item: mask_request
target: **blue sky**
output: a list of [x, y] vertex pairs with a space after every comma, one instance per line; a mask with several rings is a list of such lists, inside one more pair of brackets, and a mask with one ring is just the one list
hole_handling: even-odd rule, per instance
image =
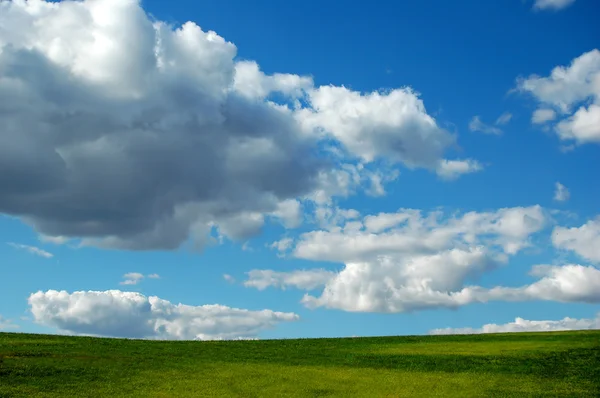
[[153, 338], [272, 338], [443, 333], [559, 329], [600, 327], [600, 187], [594, 170], [600, 170], [600, 28], [595, 20], [600, 4], [592, 0], [374, 2], [369, 4], [307, 1], [295, 4], [271, 1], [143, 1], [87, 0], [80, 2], [1, 2], [0, 20], [0, 118], [6, 127], [0, 138], [0, 330]]

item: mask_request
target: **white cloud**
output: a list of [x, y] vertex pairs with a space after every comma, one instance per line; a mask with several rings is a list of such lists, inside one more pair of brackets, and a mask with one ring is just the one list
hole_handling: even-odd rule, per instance
[[223, 278], [229, 283], [235, 283], [235, 278], [231, 275], [227, 274], [223, 274]]
[[46, 258], [53, 258], [54, 256], [53, 254], [46, 251], [40, 248], [33, 246], [21, 244], [19, 244], [11, 242], [7, 242], [8, 245], [14, 248], [19, 250], [23, 250], [35, 255], [38, 256]]
[[273, 92], [278, 92], [293, 98], [304, 96], [306, 91], [313, 87], [313, 81], [311, 77], [277, 73], [271, 76], [265, 75], [260, 69], [257, 63], [253, 61], [242, 61], [235, 64], [235, 69], [234, 88], [238, 92], [245, 96], [255, 99], [263, 99]]
[[536, 0], [532, 8], [539, 10], [558, 10], [563, 9], [569, 6], [575, 2], [575, 0]]
[[312, 109], [303, 109], [297, 112], [297, 118], [307, 130], [328, 135], [340, 141], [349, 152], [367, 163], [383, 158], [403, 164], [409, 168], [420, 167], [435, 170], [445, 151], [455, 143], [455, 137], [438, 126], [434, 118], [426, 112], [423, 102], [415, 92], [409, 88], [396, 89], [386, 92], [359, 93], [345, 87], [321, 86], [307, 92], [307, 97]]
[[504, 125], [508, 123], [509, 123], [513, 116], [511, 113], [507, 112], [506, 112], [501, 115], [498, 118], [495, 123], [497, 125]]
[[155, 279], [160, 279], [160, 275], [155, 273], [153, 274], [146, 275], [146, 276], [140, 273], [132, 272], [123, 275], [124, 280], [119, 284], [124, 285], [136, 285], [141, 282], [144, 278]]
[[469, 129], [473, 132], [481, 132], [485, 134], [491, 134], [498, 135], [502, 134], [502, 130], [496, 127], [488, 125], [484, 123], [480, 120], [479, 116], [474, 116], [471, 120], [469, 124]]
[[36, 323], [56, 328], [64, 332], [75, 334], [132, 338], [190, 340], [195, 339], [203, 340], [220, 339], [254, 338], [262, 331], [273, 327], [282, 322], [296, 321], [300, 318], [294, 313], [275, 312], [270, 310], [254, 311], [217, 305], [192, 306], [172, 303], [154, 296], [147, 297], [138, 293], [114, 290], [108, 291], [81, 291], [70, 293], [63, 291], [48, 290], [31, 294], [28, 301]]
[[19, 326], [13, 323], [12, 320], [4, 318], [1, 314], [0, 317], [0, 331], [3, 331], [13, 329], [17, 329], [20, 327]]
[[600, 262], [600, 217], [589, 221], [585, 224], [579, 227], [574, 227], [570, 228], [558, 226], [555, 227], [552, 234], [552, 242], [556, 248], [574, 251], [576, 254], [585, 259], [596, 263]]
[[563, 202], [568, 201], [570, 197], [570, 193], [568, 189], [562, 184], [559, 182], [555, 182], [555, 187], [554, 200], [557, 201]]
[[553, 69], [548, 77], [541, 77], [533, 74], [527, 78], [520, 78], [517, 82], [517, 89], [531, 94], [540, 103], [540, 107], [534, 113], [531, 121], [535, 124], [541, 124], [555, 119], [558, 113], [563, 118], [553, 127], [561, 140], [573, 141], [577, 144], [594, 143], [600, 143], [600, 90], [600, 53], [599, 49], [594, 49], [574, 59], [569, 66], [558, 66]]
[[556, 113], [553, 109], [543, 108], [542, 108], [535, 110], [532, 116], [532, 123], [535, 124], [543, 124], [556, 118]]
[[128, 273], [124, 275], [123, 274], [124, 281], [120, 282], [121, 285], [135, 285], [139, 283], [144, 277], [144, 275], [140, 273], [131, 272], [133, 273]]
[[556, 126], [556, 130], [562, 140], [574, 140], [583, 143], [600, 143], [600, 105], [596, 104], [591, 104], [588, 108], [582, 107], [577, 110], [574, 115], [562, 121]]
[[345, 264], [344, 268], [328, 282], [319, 296], [306, 295], [302, 301], [309, 307], [322, 306], [352, 311], [399, 312], [438, 307], [454, 307], [475, 301], [485, 301], [487, 296], [477, 290], [469, 290], [464, 283], [474, 280], [507, 260], [508, 256], [515, 254], [531, 244], [530, 236], [539, 231], [547, 224], [548, 218], [540, 206], [526, 208], [511, 208], [485, 213], [472, 212], [442, 217], [444, 213], [434, 212], [424, 215], [418, 210], [404, 209], [394, 213], [383, 213], [346, 221], [338, 226], [302, 234], [293, 247], [292, 253], [295, 257], [315, 261], [328, 261]]
[[577, 319], [567, 317], [559, 321], [547, 320], [538, 321], [532, 320], [527, 320], [519, 317], [515, 318], [515, 321], [504, 324], [488, 324], [484, 325], [480, 328], [453, 328], [433, 329], [428, 333], [435, 335], [460, 334], [498, 333], [521, 332], [535, 332], [558, 331], [579, 330], [600, 329], [600, 313], [594, 319]]
[[436, 170], [437, 174], [442, 178], [449, 180], [452, 180], [457, 178], [463, 174], [467, 174], [477, 172], [483, 170], [483, 166], [478, 162], [471, 159], [465, 160], [442, 160], [440, 161]]
[[335, 275], [333, 272], [322, 269], [314, 269], [310, 270], [297, 270], [289, 272], [279, 272], [271, 270], [252, 270], [247, 273], [248, 279], [243, 283], [247, 287], [252, 287], [259, 290], [263, 290], [269, 287], [274, 287], [284, 289], [287, 287], [293, 287], [305, 290], [312, 290], [325, 285]]
[[[278, 218], [289, 228], [301, 223], [296, 200], [331, 201], [331, 196], [348, 195], [368, 184], [368, 192], [381, 196], [385, 180], [374, 164], [358, 168], [356, 156], [368, 162], [378, 159], [436, 171], [447, 150], [453, 147], [457, 138], [439, 127], [415, 92], [408, 88], [365, 94], [334, 86], [314, 87], [312, 77], [281, 73], [266, 76], [254, 61], [236, 61], [237, 48], [213, 31], [204, 31], [191, 21], [177, 28], [148, 16], [137, 0], [90, 0], [53, 2], [43, 0], [2, 2], [0, 17], [0, 123], [4, 128], [0, 143], [0, 213], [20, 216], [42, 235], [59, 242], [72, 238], [82, 238], [82, 245], [135, 250], [174, 249], [188, 242], [198, 250], [224, 237], [243, 241], [260, 232], [268, 217]], [[282, 93], [289, 105], [270, 101], [271, 93]], [[327, 144], [349, 159], [341, 159], [321, 149]]]
[[479, 288], [474, 290], [473, 295], [481, 301], [497, 300], [506, 301], [525, 301], [538, 300], [566, 302], [600, 303], [600, 271], [594, 267], [575, 264], [567, 264], [562, 266], [540, 265], [532, 267], [531, 275], [540, 278], [532, 284], [516, 288], [506, 287], [496, 287], [488, 290]]

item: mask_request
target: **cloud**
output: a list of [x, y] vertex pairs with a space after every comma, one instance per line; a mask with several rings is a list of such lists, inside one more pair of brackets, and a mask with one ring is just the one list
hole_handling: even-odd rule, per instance
[[[0, 122], [4, 128], [0, 143], [0, 184], [3, 188], [0, 212], [19, 217], [45, 237], [82, 238], [81, 245], [133, 250], [175, 249], [188, 242], [199, 250], [223, 237], [243, 241], [260, 232], [264, 223], [273, 218], [292, 228], [302, 221], [297, 199], [327, 202], [334, 195], [348, 195], [368, 181], [371, 193], [382, 194], [375, 158], [436, 171], [447, 150], [455, 145], [456, 138], [438, 126], [410, 87], [366, 94], [335, 86], [314, 87], [312, 77], [281, 73], [266, 76], [254, 61], [236, 61], [237, 47], [212, 31], [205, 31], [190, 21], [177, 28], [148, 16], [137, 0], [88, 0], [80, 1], [3, 2], [0, 17]], [[324, 149], [327, 145], [350, 157], [342, 162]], [[356, 157], [369, 164], [358, 170]], [[274, 103], [273, 92], [282, 98]]]
[[600, 143], [600, 90], [600, 53], [599, 49], [594, 49], [572, 60], [570, 66], [558, 66], [553, 69], [548, 77], [542, 77], [535, 75], [517, 79], [517, 90], [531, 95], [539, 102], [540, 106], [533, 114], [532, 120], [533, 124], [541, 124], [554, 120], [559, 116], [563, 118], [554, 125], [554, 129], [560, 139], [564, 141], [573, 141], [577, 144]]
[[123, 277], [125, 280], [119, 283], [122, 285], [135, 285], [139, 283], [144, 277], [144, 275], [140, 273], [136, 273], [135, 272], [131, 273], [126, 273]]
[[297, 111], [296, 116], [305, 129], [317, 134], [323, 134], [339, 141], [347, 151], [367, 163], [384, 158], [392, 162], [401, 163], [410, 168], [420, 167], [435, 170], [445, 151], [455, 144], [455, 137], [438, 126], [434, 118], [427, 113], [422, 100], [416, 92], [409, 88], [396, 89], [383, 92], [360, 93], [344, 87], [322, 86], [307, 91], [307, 100], [311, 107]]
[[548, 320], [537, 321], [533, 320], [527, 320], [519, 317], [515, 318], [515, 321], [504, 324], [486, 324], [479, 328], [453, 328], [433, 329], [428, 334], [437, 335], [460, 334], [500, 333], [521, 332], [537, 332], [556, 331], [579, 330], [600, 329], [600, 313], [595, 318], [591, 319], [578, 319], [567, 317], [561, 320], [556, 321]]
[[532, 116], [532, 123], [535, 124], [543, 124], [556, 118], [556, 112], [551, 109], [547, 109], [542, 108], [535, 110]]
[[269, 287], [274, 287], [284, 289], [287, 287], [293, 287], [305, 290], [312, 290], [325, 285], [335, 275], [333, 272], [322, 269], [315, 269], [311, 270], [297, 270], [289, 272], [279, 272], [271, 270], [252, 270], [247, 273], [248, 279], [243, 283], [247, 287], [252, 287], [260, 290], [264, 290]]
[[155, 279], [160, 279], [160, 275], [155, 273], [153, 274], [146, 275], [146, 276], [140, 273], [132, 272], [123, 275], [124, 280], [119, 284], [124, 285], [136, 285], [141, 282], [144, 278]]
[[563, 9], [573, 4], [576, 0], [535, 0], [533, 8], [537, 10], [558, 10]]
[[32, 314], [37, 323], [69, 333], [83, 335], [151, 339], [198, 340], [254, 338], [262, 331], [273, 327], [282, 322], [296, 321], [300, 318], [294, 313], [275, 312], [270, 310], [254, 311], [217, 305], [192, 306], [172, 303], [154, 296], [147, 297], [139, 293], [115, 290], [105, 291], [81, 291], [70, 293], [63, 291], [50, 290], [45, 292], [39, 291], [30, 295], [28, 300]]
[[552, 242], [555, 247], [559, 249], [570, 250], [574, 252], [582, 258], [595, 263], [600, 263], [600, 216], [589, 221], [585, 224], [579, 227], [574, 227], [570, 228], [558, 226], [555, 227], [552, 234]]
[[575, 264], [568, 264], [560, 266], [538, 265], [533, 267], [531, 275], [540, 278], [532, 284], [516, 288], [506, 287], [495, 287], [489, 290], [479, 288], [473, 289], [473, 295], [480, 301], [525, 301], [542, 300], [547, 301], [570, 302], [600, 303], [600, 270], [594, 267]]
[[13, 323], [12, 320], [4, 318], [4, 317], [0, 315], [0, 331], [3, 331], [13, 329], [17, 329], [20, 327], [19, 326]]
[[37, 247], [21, 244], [19, 244], [11, 242], [7, 242], [8, 245], [16, 249], [20, 250], [24, 250], [34, 255], [46, 258], [53, 258], [54, 256], [53, 254], [46, 251]]
[[439, 176], [444, 179], [451, 180], [455, 179], [459, 177], [463, 174], [467, 174], [477, 172], [483, 170], [483, 166], [478, 162], [471, 159], [465, 160], [441, 160], [437, 167], [436, 171]]
[[513, 115], [511, 113], [507, 112], [506, 112], [501, 115], [498, 118], [495, 123], [497, 125], [504, 125], [508, 123], [509, 123], [512, 118]]
[[235, 278], [232, 276], [228, 274], [223, 274], [223, 278], [229, 283], [235, 283]]
[[470, 131], [475, 132], [481, 132], [485, 134], [491, 134], [498, 135], [502, 134], [502, 130], [496, 127], [487, 125], [480, 120], [479, 116], [474, 116], [469, 123], [469, 127]]
[[441, 211], [426, 214], [414, 209], [402, 209], [395, 213], [383, 213], [350, 220], [340, 220], [337, 226], [331, 225], [326, 229], [308, 232], [301, 235], [290, 250], [294, 257], [314, 261], [327, 261], [344, 264], [344, 268], [327, 282], [320, 296], [306, 295], [302, 302], [309, 307], [321, 306], [349, 311], [387, 312], [401, 312], [440, 307], [454, 307], [475, 301], [483, 301], [487, 299], [484, 292], [467, 290], [466, 283], [477, 280], [480, 276], [504, 263], [510, 256], [531, 245], [530, 236], [544, 228], [549, 218], [540, 206], [501, 209], [491, 212], [444, 215]]
[[563, 202], [568, 201], [570, 197], [570, 193], [568, 189], [562, 184], [559, 182], [555, 182], [555, 187], [554, 200], [557, 201]]

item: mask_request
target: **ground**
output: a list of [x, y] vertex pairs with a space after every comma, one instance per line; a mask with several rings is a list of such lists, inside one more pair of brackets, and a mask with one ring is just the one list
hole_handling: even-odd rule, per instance
[[193, 342], [153, 341], [0, 333], [0, 397], [100, 397], [104, 396], [183, 397], [232, 396], [249, 397], [315, 397], [319, 396], [410, 397], [456, 397], [600, 396], [600, 331], [525, 333], [451, 336], [423, 336], [323, 339]]

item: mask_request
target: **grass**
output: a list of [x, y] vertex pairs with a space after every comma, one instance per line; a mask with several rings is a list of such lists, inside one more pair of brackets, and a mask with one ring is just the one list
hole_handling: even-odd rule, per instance
[[0, 333], [0, 397], [116, 397], [131, 396], [154, 397], [193, 397], [222, 396], [260, 397], [283, 396], [298, 397], [353, 396], [376, 397], [542, 397], [593, 397], [600, 396], [600, 331], [532, 333], [451, 336], [430, 336], [207, 342], [169, 342], [4, 333]]

